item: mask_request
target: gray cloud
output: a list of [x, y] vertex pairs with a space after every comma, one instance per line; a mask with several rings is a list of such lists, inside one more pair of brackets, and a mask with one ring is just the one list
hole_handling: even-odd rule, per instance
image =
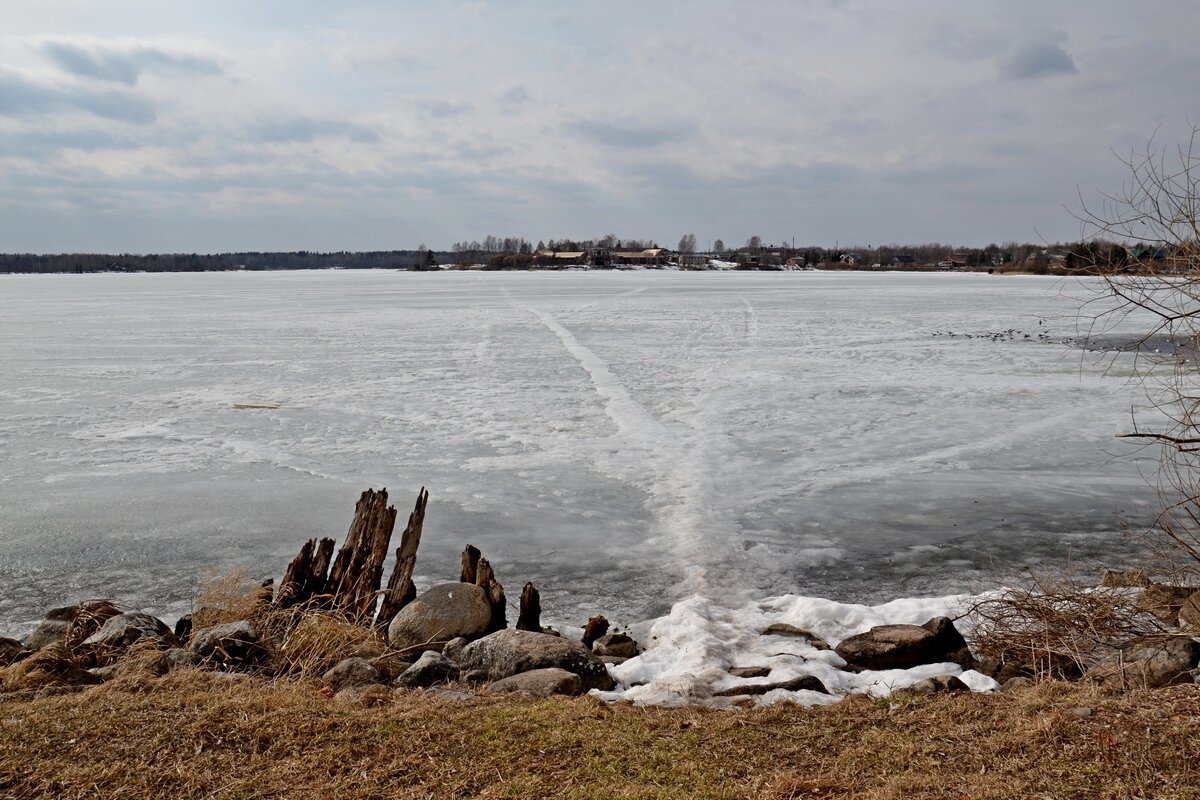
[[147, 125], [155, 120], [155, 107], [150, 101], [127, 92], [117, 91], [90, 92], [74, 89], [65, 89], [35, 84], [14, 73], [0, 73], [0, 116], [20, 117], [35, 114], [42, 114], [65, 110], [81, 110], [106, 119]]
[[439, 98], [422, 98], [414, 103], [418, 108], [435, 117], [446, 118], [457, 116], [469, 112], [472, 107], [466, 103], [443, 100]]
[[345, 138], [357, 143], [372, 144], [380, 141], [379, 135], [374, 131], [364, 126], [339, 120], [304, 117], [290, 117], [284, 119], [268, 120], [252, 126], [249, 130], [252, 137], [263, 142], [275, 144], [294, 142], [304, 143], [324, 138]]
[[613, 123], [595, 120], [580, 120], [566, 125], [565, 130], [570, 134], [574, 134], [608, 147], [634, 149], [651, 148], [683, 140], [690, 131], [680, 126], [664, 125], [652, 125], [628, 122]]
[[136, 46], [125, 48], [114, 46], [97, 46], [85, 47], [71, 42], [52, 41], [42, 44], [41, 52], [65, 72], [79, 77], [135, 85], [143, 72], [154, 71], [214, 75], [222, 73], [220, 65], [214, 60], [186, 53], [174, 53], [158, 47]]
[[1042, 42], [1024, 46], [1013, 53], [1000, 63], [1000, 72], [1003, 77], [1016, 80], [1038, 79], [1057, 75], [1074, 74], [1078, 71], [1072, 57], [1062, 46], [1048, 42]]

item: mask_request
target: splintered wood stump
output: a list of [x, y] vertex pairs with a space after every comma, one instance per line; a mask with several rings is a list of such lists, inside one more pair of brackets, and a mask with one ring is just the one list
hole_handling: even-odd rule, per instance
[[532, 582], [527, 582], [523, 588], [521, 596], [519, 614], [516, 629], [537, 632], [541, 632], [540, 615], [541, 611], [540, 602], [540, 595]]
[[310, 539], [302, 546], [298, 554], [289, 564], [275, 597], [274, 603], [276, 607], [285, 609], [304, 604], [313, 598], [324, 594], [328, 568], [335, 544], [334, 539], [324, 538], [320, 540]]
[[475, 584], [485, 590], [492, 613], [487, 633], [495, 632], [507, 628], [506, 605], [506, 600], [502, 585], [495, 578], [492, 568], [486, 558], [479, 558], [477, 563]]
[[472, 545], [468, 544], [464, 550], [461, 557], [461, 565], [459, 582], [474, 584], [476, 583], [478, 564], [481, 557], [481, 551]]
[[376, 627], [385, 627], [399, 611], [416, 597], [416, 590], [412, 578], [415, 568], [416, 554], [420, 542], [425, 511], [428, 500], [428, 493], [423, 486], [418, 494], [414, 510], [410, 514], [407, 525], [402, 534], [400, 546], [396, 549], [396, 562], [380, 605], [375, 621]]
[[356, 507], [355, 516], [344, 543], [330, 569], [326, 592], [332, 596], [330, 605], [351, 620], [358, 621], [373, 614], [382, 577], [383, 565], [388, 553], [396, 515], [396, 509], [387, 505], [387, 489], [376, 491], [368, 489], [362, 495]]
[[582, 640], [584, 645], [590, 648], [594, 642], [608, 631], [609, 627], [609, 621], [602, 615], [596, 615], [590, 619], [584, 629]]

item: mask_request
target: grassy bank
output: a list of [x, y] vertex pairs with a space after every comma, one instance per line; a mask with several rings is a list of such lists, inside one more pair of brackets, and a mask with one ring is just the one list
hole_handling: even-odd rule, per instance
[[[464, 702], [419, 692], [392, 694], [378, 707], [344, 706], [322, 695], [314, 684], [227, 680], [188, 670], [157, 681], [125, 678], [79, 693], [36, 699], [0, 695], [0, 796], [7, 798], [129, 798], [174, 797], [249, 798], [955, 798], [1200, 798], [1200, 687], [1191, 685], [1153, 692], [1104, 697], [1083, 685], [1048, 683], [1006, 694], [873, 701], [859, 696], [828, 708], [804, 709], [786, 704], [752, 711], [664, 710], [605, 705], [589, 698], [532, 701], [478, 696]], [[1093, 709], [1089, 717], [1071, 713], [1079, 706]]]

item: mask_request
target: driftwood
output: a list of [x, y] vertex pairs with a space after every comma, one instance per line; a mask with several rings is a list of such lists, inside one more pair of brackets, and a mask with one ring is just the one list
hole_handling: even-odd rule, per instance
[[492, 614], [487, 633], [491, 633], [507, 628], [506, 605], [506, 600], [502, 585], [496, 580], [488, 559], [480, 557], [478, 561], [476, 571], [476, 584], [485, 590]]
[[602, 615], [596, 615], [590, 619], [585, 627], [581, 643], [590, 648], [595, 641], [607, 633], [609, 626], [608, 620]]
[[407, 525], [401, 536], [401, 543], [396, 552], [396, 562], [380, 605], [375, 621], [377, 628], [387, 626], [395, 615], [416, 597], [416, 589], [412, 579], [415, 567], [417, 550], [420, 542], [426, 506], [428, 501], [428, 493], [423, 486], [418, 494], [414, 510], [410, 514]]
[[327, 592], [333, 596], [333, 607], [345, 614], [348, 619], [357, 621], [371, 615], [374, 610], [396, 516], [396, 509], [387, 505], [387, 489], [376, 491], [369, 489], [363, 493], [356, 507], [355, 518], [347, 534], [346, 539], [330, 569]]
[[532, 582], [527, 582], [524, 587], [520, 599], [520, 609], [516, 629], [537, 632], [541, 632], [540, 615], [541, 611], [540, 602], [540, 595]]
[[478, 566], [481, 556], [480, 550], [472, 545], [468, 544], [464, 550], [461, 557], [461, 565], [459, 582], [474, 584], [476, 583]]

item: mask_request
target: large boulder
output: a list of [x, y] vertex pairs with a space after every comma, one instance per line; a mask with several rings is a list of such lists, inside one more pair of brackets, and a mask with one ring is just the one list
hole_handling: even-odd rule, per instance
[[520, 693], [538, 697], [548, 697], [554, 695], [576, 696], [583, 692], [582, 682], [579, 676], [574, 673], [558, 668], [544, 668], [521, 673], [494, 682], [487, 686], [487, 691], [495, 693]]
[[801, 638], [806, 640], [815, 649], [824, 651], [831, 649], [827, 642], [809, 631], [786, 623], [773, 623], [761, 632], [761, 636], [775, 636]]
[[18, 640], [5, 637], [0, 637], [0, 667], [8, 666], [29, 656], [32, 652], [23, 645]]
[[393, 619], [388, 627], [388, 639], [391, 646], [398, 649], [411, 648], [424, 645], [429, 649], [440, 649], [442, 644], [457, 637], [473, 638], [485, 633], [491, 620], [492, 610], [484, 589], [472, 584], [453, 582], [434, 586], [405, 606]]
[[830, 694], [822, 682], [814, 676], [807, 675], [797, 677], [787, 681], [768, 683], [745, 684], [714, 692], [715, 697], [734, 697], [752, 695], [762, 695], [774, 690], [797, 691], [806, 690], [826, 694]]
[[582, 643], [543, 633], [517, 630], [502, 630], [473, 642], [465, 648], [460, 658], [460, 667], [464, 673], [479, 670], [485, 672], [489, 681], [495, 681], [532, 670], [548, 668], [559, 668], [580, 676], [583, 691], [594, 689], [609, 690], [615, 685], [604, 663]]
[[323, 684], [335, 694], [346, 688], [358, 688], [383, 683], [381, 672], [366, 660], [358, 657], [352, 657], [343, 660], [326, 672], [322, 677]]
[[853, 670], [869, 670], [906, 669], [925, 664], [952, 662], [969, 669], [974, 662], [964, 639], [947, 617], [937, 617], [920, 626], [898, 624], [878, 626], [864, 633], [849, 637], [841, 642], [835, 649]]
[[246, 619], [205, 628], [194, 633], [189, 648], [201, 662], [227, 668], [240, 669], [252, 667], [265, 659], [267, 652], [254, 625]]
[[1178, 618], [1179, 626], [1185, 630], [1195, 633], [1200, 633], [1200, 591], [1196, 591], [1191, 594], [1181, 607], [1179, 613]]
[[439, 652], [433, 651], [425, 651], [413, 665], [406, 670], [395, 680], [394, 685], [400, 688], [406, 688], [410, 689], [431, 687], [436, 684], [450, 682], [458, 679], [459, 673], [459, 668], [457, 664]]
[[56, 643], [62, 642], [65, 638], [67, 631], [70, 626], [70, 620], [52, 619], [47, 618], [42, 620], [26, 639], [25, 644], [29, 649], [37, 651]]
[[1107, 688], [1124, 689], [1155, 688], [1193, 682], [1192, 670], [1200, 663], [1200, 643], [1186, 636], [1175, 636], [1140, 643], [1107, 658], [1087, 672], [1088, 678]]
[[159, 619], [151, 615], [139, 612], [131, 612], [116, 615], [105, 621], [96, 632], [83, 641], [83, 645], [115, 649], [125, 649], [141, 639], [151, 639], [164, 640], [173, 637], [173, 632]]

